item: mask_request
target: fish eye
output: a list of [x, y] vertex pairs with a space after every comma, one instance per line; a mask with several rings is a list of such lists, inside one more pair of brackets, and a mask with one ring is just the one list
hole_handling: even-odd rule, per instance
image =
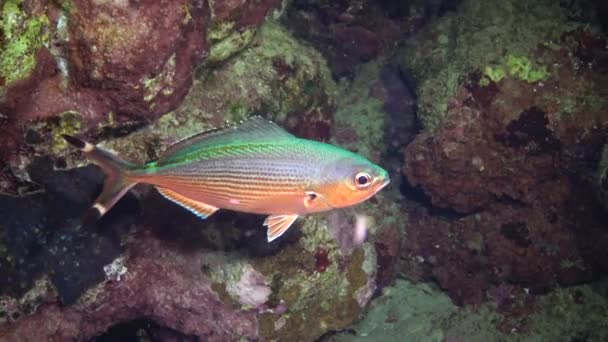
[[365, 188], [371, 184], [371, 177], [368, 173], [364, 172], [360, 172], [355, 175], [355, 183], [358, 188]]

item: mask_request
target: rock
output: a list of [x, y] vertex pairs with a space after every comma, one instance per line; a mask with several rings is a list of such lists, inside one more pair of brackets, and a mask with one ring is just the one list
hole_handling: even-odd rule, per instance
[[[354, 1], [356, 2], [342, 1], [338, 2], [324, 1], [312, 3], [305, 1], [296, 1], [287, 8], [283, 21], [285, 25], [291, 29], [296, 37], [307, 40], [321, 52], [327, 60], [332, 73], [335, 78], [347, 77], [352, 78], [356, 73], [356, 68], [362, 64], [380, 55], [397, 40], [400, 34], [404, 31], [402, 16], [407, 16], [406, 9], [393, 11], [394, 17], [388, 17], [383, 7], [391, 5], [382, 2]], [[410, 4], [399, 6], [407, 8]]]
[[[329, 331], [342, 329], [358, 319], [378, 287], [377, 276], [381, 286], [388, 286], [397, 274], [396, 263], [404, 218], [395, 194], [382, 194], [351, 211], [332, 213], [331, 218], [314, 214], [300, 220], [279, 240], [267, 243], [261, 217], [222, 210], [204, 222], [180, 207], [164, 199], [155, 190], [142, 186], [134, 191], [140, 200], [141, 212], [120, 213], [120, 217], [135, 221], [130, 232], [119, 234], [121, 243], [112, 258], [94, 268], [102, 277], [66, 292], [51, 279], [47, 282], [58, 290], [45, 293], [44, 302], [7, 325], [0, 325], [0, 336], [17, 336], [41, 321], [50, 322], [32, 338], [44, 339], [60, 330], [61, 338], [86, 339], [104, 332], [120, 323], [147, 317], [164, 329], [195, 338], [210, 340], [255, 339], [294, 339], [312, 341]], [[372, 94], [369, 79], [379, 80], [380, 64], [370, 64], [354, 84], [336, 85], [321, 55], [309, 46], [298, 42], [278, 24], [270, 22], [262, 26], [246, 49], [213, 69], [203, 70], [180, 106], [151, 124], [118, 138], [111, 134], [102, 136], [101, 146], [115, 150], [122, 158], [143, 162], [155, 159], [166, 146], [178, 139], [223, 123], [225, 119], [238, 120], [257, 110], [300, 136], [335, 142], [334, 128], [349, 125], [354, 134], [366, 137], [358, 142], [347, 141], [346, 148], [358, 147], [359, 151], [377, 161], [382, 160], [384, 101]], [[76, 133], [84, 125], [78, 115], [68, 112], [56, 119], [42, 122], [27, 135], [32, 154], [61, 154], [64, 148], [56, 137], [62, 132]], [[49, 162], [63, 168], [86, 163], [78, 151], [66, 149], [63, 155]], [[367, 217], [367, 239], [359, 242], [352, 239], [355, 214]], [[6, 296], [10, 302], [27, 302], [19, 291]], [[352, 112], [370, 122], [352, 124]], [[109, 221], [101, 220], [99, 230], [107, 232]], [[65, 275], [77, 269], [68, 263]], [[221, 321], [214, 327], [210, 323], [213, 318]], [[333, 118], [337, 104], [343, 107]], [[84, 208], [72, 211], [78, 217]], [[47, 140], [51, 142], [48, 146], [40, 146]], [[91, 204], [89, 197], [82, 205]]]
[[155, 159], [162, 150], [175, 141], [207, 129], [223, 125], [226, 121], [237, 122], [256, 112], [260, 113], [280, 124], [284, 124], [287, 129], [303, 137], [326, 140], [330, 138], [335, 104], [336, 86], [330, 75], [325, 62], [317, 51], [299, 43], [284, 29], [274, 23], [270, 22], [262, 26], [249, 47], [236, 56], [215, 69], [209, 71], [196, 80], [190, 92], [177, 109], [166, 115], [153, 124], [131, 135], [107, 142], [106, 146], [113, 149], [126, 158], [139, 163]]
[[207, 52], [205, 28], [208, 23], [208, 13], [203, 2], [193, 1], [183, 1], [177, 2], [160, 0], [141, 3], [117, 2], [94, 3], [75, 1], [69, 9], [69, 31], [70, 35], [68, 60], [71, 78], [77, 86], [97, 89], [99, 94], [109, 97], [116, 112], [140, 118], [144, 116], [158, 116], [176, 107], [191, 85], [194, 67], [201, 62]]
[[353, 1], [317, 1], [313, 2], [297, 0], [292, 2], [285, 10], [285, 14], [282, 18], [284, 25], [290, 29], [296, 37], [307, 41], [320, 51], [327, 60], [333, 76], [337, 79], [345, 77], [351, 79], [357, 74], [358, 67], [375, 58], [381, 56], [391, 55], [393, 47], [425, 27], [431, 19], [441, 15], [457, 6], [459, 1], [442, 0], [428, 1], [415, 0], [406, 2], [357, 0]]
[[107, 279], [96, 287], [91, 289], [75, 304], [65, 308], [60, 303], [50, 300], [38, 306], [34, 314], [22, 317], [11, 324], [0, 327], [0, 336], [9, 340], [48, 340], [53, 338], [63, 340], [75, 339], [87, 340], [106, 331], [111, 325], [141, 317], [147, 317], [160, 324], [188, 335], [193, 335], [213, 341], [241, 338], [253, 338], [257, 335], [254, 312], [238, 312], [222, 303], [210, 285], [209, 279], [200, 272], [201, 264], [200, 252], [186, 255], [175, 251], [145, 232], [137, 237], [137, 242], [130, 250], [130, 256], [126, 264], [126, 272], [121, 279]]
[[[604, 265], [596, 260], [605, 257], [604, 249], [608, 240], [604, 237], [602, 221], [605, 217], [597, 205], [582, 200], [580, 193], [563, 178], [543, 185], [528, 197], [529, 205], [516, 205], [505, 203], [492, 204], [478, 213], [451, 220], [429, 217], [426, 212], [412, 209], [409, 216], [408, 235], [403, 251], [406, 262], [402, 272], [412, 279], [436, 280], [458, 305], [474, 303], [478, 304], [484, 301], [487, 293], [495, 284], [507, 283], [526, 288], [532, 293], [544, 293], [558, 284], [565, 285], [578, 284], [596, 279], [607, 270]], [[580, 208], [589, 208], [581, 212], [571, 208], [574, 200]]]
[[254, 3], [242, 0], [226, 0], [222, 1], [214, 1], [210, 3], [210, 7], [212, 15], [213, 24], [225, 30], [228, 26], [237, 31], [257, 26], [263, 22], [270, 10], [279, 7], [282, 3], [278, 0], [262, 0]]
[[[415, 185], [423, 178], [429, 181], [423, 187], [435, 205], [452, 208], [460, 212], [471, 212], [503, 196], [518, 201], [537, 184], [555, 176], [561, 168], [575, 173], [577, 161], [590, 155], [599, 148], [594, 137], [607, 129], [608, 121], [604, 113], [608, 105], [603, 95], [608, 79], [600, 75], [608, 66], [608, 54], [601, 47], [606, 38], [581, 30], [575, 30], [554, 41], [552, 46], [542, 45], [531, 37], [526, 48], [531, 57], [517, 54], [514, 46], [506, 56], [496, 56], [498, 65], [484, 59], [470, 59], [467, 63], [478, 71], [457, 70], [456, 75], [461, 80], [460, 84], [454, 83], [445, 102], [435, 100], [439, 97], [428, 97], [429, 102], [446, 105], [446, 110], [433, 110], [434, 115], [442, 116], [437, 124], [429, 125], [428, 111], [424, 108], [425, 95], [419, 92], [419, 115], [427, 130], [407, 149], [405, 170], [409, 180]], [[459, 14], [465, 16], [485, 8], [465, 4]], [[424, 92], [426, 81], [431, 82], [432, 76], [424, 76], [418, 90]], [[532, 33], [540, 23], [535, 22], [523, 27]], [[525, 20], [527, 15], [513, 15], [512, 21]], [[557, 15], [564, 9], [550, 5]], [[586, 96], [586, 101], [575, 101], [579, 96]], [[432, 169], [440, 170], [442, 181]], [[484, 17], [483, 21], [492, 22], [491, 17]], [[441, 24], [435, 33], [441, 35]], [[485, 36], [480, 34], [479, 39], [485, 42]], [[458, 48], [466, 52], [466, 45]], [[450, 70], [447, 66], [442, 72]], [[436, 165], [427, 169], [430, 164]]]
[[[477, 54], [488, 38], [500, 39], [482, 29], [477, 32], [449, 31], [460, 19], [490, 8], [465, 2], [453, 19], [447, 17], [431, 30], [437, 39], [427, 47], [444, 48], [452, 54], [444, 65], [435, 64], [435, 58], [448, 58], [442, 54], [427, 54], [418, 71], [419, 116], [426, 128], [406, 149], [403, 170], [411, 187], [406, 188], [406, 194], [420, 189], [426, 197], [425, 209], [413, 209], [406, 245], [408, 265], [405, 272], [412, 279], [434, 279], [447, 291], [456, 303], [480, 303], [494, 283], [510, 283], [537, 293], [546, 291], [558, 284], [571, 285], [597, 279], [607, 268], [596, 260], [604, 259], [606, 215], [594, 198], [583, 194], [596, 192], [598, 166], [608, 124], [608, 103], [603, 95], [608, 79], [602, 75], [608, 66], [604, 36], [577, 28], [556, 38], [548, 46], [537, 39], [552, 31], [534, 32], [540, 27], [553, 24], [541, 21], [528, 22], [530, 14], [515, 13], [507, 20], [503, 15], [475, 17], [483, 22], [522, 22], [520, 29], [531, 34], [516, 39], [521, 45], [511, 45], [482, 56]], [[466, 44], [450, 47], [450, 39], [479, 43], [469, 55]], [[562, 14], [564, 9], [550, 5], [545, 13]], [[516, 8], [522, 4], [514, 0], [509, 6]], [[431, 218], [439, 212], [444, 219]], [[449, 95], [442, 99], [435, 91]], [[459, 32], [452, 39], [449, 32]]]
[[37, 54], [41, 48], [48, 43], [50, 39], [49, 30], [50, 21], [47, 15], [39, 8], [30, 4], [26, 3], [22, 0], [10, 0], [3, 2], [1, 10], [2, 16], [0, 23], [1, 36], [3, 38], [0, 42], [0, 103], [2, 101], [8, 88], [31, 77], [35, 72], [37, 64]]
[[[77, 236], [90, 234], [96, 227], [81, 227], [77, 230], [67, 229], [47, 233], [50, 243], [40, 242], [41, 237], [31, 236], [28, 243], [41, 243], [42, 252], [54, 245], [53, 240], [60, 237], [68, 251], [63, 257], [51, 256], [62, 260], [64, 280], [58, 282], [51, 276], [34, 296], [27, 287], [18, 292], [1, 292], [5, 303], [21, 303], [10, 312], [20, 312], [9, 318], [10, 324], [0, 325], [0, 336], [9, 339], [20, 338], [44, 340], [57, 335], [64, 339], [88, 339], [102, 333], [115, 324], [146, 317], [161, 326], [188, 335], [215, 340], [242, 338], [282, 338], [295, 337], [312, 341], [329, 330], [340, 329], [357, 319], [375, 291], [376, 255], [373, 243], [354, 246], [349, 253], [343, 253], [330, 235], [330, 224], [321, 216], [310, 216], [297, 223], [282, 239], [272, 244], [282, 247], [257, 256], [255, 244], [266, 243], [260, 220], [240, 220], [227, 211], [202, 222], [184, 209], [165, 201], [161, 203], [147, 195], [143, 203], [143, 219], [137, 220], [135, 229], [130, 233], [120, 232], [124, 253], [118, 256], [112, 244], [103, 248], [104, 255], [80, 253], [70, 242], [84, 242]], [[376, 213], [391, 217], [399, 212], [390, 200], [382, 198], [380, 202], [367, 204], [364, 213], [373, 217], [369, 228], [372, 235], [398, 222], [382, 220]], [[117, 232], [114, 223], [132, 220], [138, 214], [121, 201], [108, 217], [99, 222], [99, 232]], [[85, 274], [94, 275], [101, 270], [103, 275], [83, 284], [78, 281]], [[41, 255], [16, 257], [27, 265]], [[28, 269], [26, 274], [35, 278], [46, 275]], [[21, 215], [36, 218], [39, 214], [18, 210]], [[319, 266], [320, 251], [324, 251], [325, 265]], [[88, 240], [104, 242], [104, 235], [95, 239], [94, 235]], [[88, 272], [83, 272], [77, 264], [87, 264]], [[8, 257], [14, 258], [16, 251], [10, 247]], [[46, 322], [41, 329], [31, 329], [41, 322]], [[45, 210], [46, 199], [36, 205]], [[87, 199], [77, 202], [84, 206], [91, 201]], [[90, 263], [94, 260], [106, 260], [103, 264]], [[58, 197], [56, 201], [60, 206], [66, 202]], [[84, 211], [84, 207], [80, 210], [68, 210], [75, 214]], [[109, 260], [105, 257], [107, 252], [114, 256]], [[250, 234], [252, 230], [262, 234]]]
[[4, 275], [0, 283], [0, 293], [19, 298], [40, 278], [46, 275], [64, 304], [70, 304], [78, 299], [84, 291], [100, 282], [104, 277], [103, 266], [109, 263], [123, 251], [120, 245], [120, 240], [131, 227], [139, 210], [136, 199], [131, 195], [126, 195], [114, 212], [102, 221], [104, 228], [103, 232], [97, 230], [95, 225], [83, 227], [79, 224], [81, 216], [100, 189], [103, 178], [102, 173], [93, 166], [65, 171], [53, 171], [53, 162], [50, 158], [36, 159], [27, 169], [33, 181], [40, 185], [41, 191], [21, 197], [0, 195], [0, 215], [6, 219], [0, 230], [0, 272]]
[[[431, 130], [438, 126], [447, 112], [451, 98], [455, 95], [462, 82], [471, 72], [481, 72], [489, 79], [515, 78], [534, 83], [553, 77], [554, 82], [560, 72], [551, 68], [563, 70], [579, 63], [574, 58], [562, 65], [555, 65], [550, 62], [556, 58], [547, 58], [548, 54], [560, 55], [564, 53], [556, 50], [565, 45], [562, 39], [564, 34], [573, 31], [578, 27], [583, 28], [587, 18], [580, 18], [580, 13], [589, 13], [589, 10], [577, 8], [579, 2], [574, 2], [569, 5], [556, 3], [551, 1], [539, 1], [530, 7], [528, 2], [520, 0], [479, 2], [464, 0], [454, 13], [449, 13], [430, 26], [416, 34], [400, 52], [398, 58], [403, 69], [414, 76], [418, 84], [417, 91], [419, 115], [420, 121], [426, 129]], [[595, 64], [593, 68], [601, 67]]]
[[[94, 141], [113, 136], [125, 135], [155, 120], [167, 112], [176, 108], [190, 88], [195, 68], [209, 57], [203, 68], [212, 68], [244, 48], [252, 39], [256, 28], [271, 9], [279, 4], [275, 1], [268, 1], [252, 6], [245, 2], [215, 1], [208, 4], [199, 0], [175, 2], [160, 0], [150, 0], [143, 3], [114, 1], [94, 2], [41, 2], [37, 5], [27, 2], [12, 0], [2, 6], [6, 19], [2, 27], [3, 36], [11, 39], [2, 41], [2, 64], [0, 68], [0, 142], [5, 148], [0, 153], [0, 190], [15, 194], [31, 186], [23, 168], [35, 155], [56, 154], [63, 145], [54, 134], [49, 147], [46, 139], [33, 144], [25, 142], [24, 137], [53, 135], [55, 122], [77, 115], [78, 127], [69, 134], [77, 134]], [[72, 165], [71, 158], [64, 152], [61, 157], [67, 161], [63, 164]]]
[[[521, 200], [540, 183], [556, 177], [558, 172], [555, 166], [558, 159], [559, 142], [548, 129], [545, 114], [533, 108], [529, 111], [524, 111], [513, 123], [530, 120], [520, 126], [512, 124], [512, 133], [500, 123], [501, 119], [494, 113], [483, 113], [467, 107], [453, 109], [443, 125], [432, 134], [421, 134], [406, 150], [406, 161], [404, 170], [411, 185], [421, 185], [430, 198], [434, 205], [450, 208], [463, 213], [469, 213], [480, 209], [502, 197], [506, 197], [515, 200]], [[520, 131], [516, 127], [533, 127], [537, 130], [548, 130], [536, 136]], [[494, 139], [504, 130], [505, 139], [513, 139], [503, 141]], [[512, 146], [504, 145], [512, 143], [519, 146]], [[521, 158], [522, 152], [527, 158]], [[497, 132], [492, 135], [487, 132]]]
[[261, 25], [271, 10], [280, 6], [280, 1], [276, 0], [266, 0], [253, 2], [245, 1], [229, 1], [214, 1], [209, 3], [211, 15], [208, 37], [211, 45], [209, 55], [204, 62], [205, 66], [215, 66], [230, 58], [249, 44], [255, 34], [257, 26]]
[[608, 145], [605, 145], [602, 150], [602, 154], [601, 159], [598, 165], [597, 173], [596, 174], [597, 186], [598, 192], [597, 190], [598, 197], [604, 208], [604, 209], [608, 211]]
[[[585, 285], [562, 289], [550, 294], [538, 297], [534, 305], [527, 308], [527, 316], [512, 316], [495, 310], [494, 303], [487, 303], [478, 307], [460, 308], [453, 305], [448, 297], [436, 288], [425, 284], [398, 280], [394, 286], [384, 289], [381, 296], [374, 300], [370, 306], [368, 315], [350, 329], [338, 333], [325, 336], [321, 341], [327, 342], [352, 341], [368, 341], [372, 338], [384, 341], [423, 340], [444, 341], [456, 341], [473, 340], [478, 341], [545, 340], [575, 339], [583, 335], [595, 340], [602, 340], [608, 337], [606, 326], [603, 320], [608, 304], [605, 298], [590, 285]], [[530, 295], [511, 293], [512, 301], [526, 302]]]

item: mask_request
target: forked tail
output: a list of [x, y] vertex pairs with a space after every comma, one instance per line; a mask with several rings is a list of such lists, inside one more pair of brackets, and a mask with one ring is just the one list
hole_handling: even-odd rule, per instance
[[84, 152], [90, 160], [94, 162], [102, 169], [106, 176], [102, 192], [98, 197], [92, 207], [88, 210], [83, 219], [83, 223], [89, 223], [101, 217], [132, 187], [138, 182], [128, 176], [128, 171], [134, 169], [134, 165], [123, 160], [111, 153], [102, 149], [98, 148], [94, 145], [72, 136], [66, 135], [62, 135], [67, 142]]

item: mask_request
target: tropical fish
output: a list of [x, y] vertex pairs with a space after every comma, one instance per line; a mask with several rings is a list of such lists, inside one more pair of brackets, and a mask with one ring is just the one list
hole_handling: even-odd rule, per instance
[[72, 136], [64, 135], [65, 140], [81, 150], [105, 172], [106, 176], [103, 190], [85, 217], [96, 219], [102, 216], [132, 187], [138, 183], [152, 184], [165, 197], [204, 219], [210, 216], [220, 208], [249, 213], [269, 215], [263, 224], [267, 227], [267, 240], [272, 241], [282, 235], [299, 216], [354, 205], [366, 200], [386, 186], [391, 181], [385, 170], [359, 155], [330, 144], [299, 138], [287, 132], [275, 124], [259, 116], [255, 116], [239, 124], [206, 131], [177, 142], [164, 151], [156, 161], [140, 166], [125, 161], [111, 153]]

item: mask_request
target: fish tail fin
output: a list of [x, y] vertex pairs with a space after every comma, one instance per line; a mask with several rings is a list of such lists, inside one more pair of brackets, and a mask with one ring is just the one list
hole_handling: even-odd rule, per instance
[[84, 152], [89, 159], [95, 162], [102, 170], [105, 173], [106, 177], [102, 191], [91, 207], [85, 214], [83, 218], [83, 224], [87, 224], [97, 220], [102, 216], [132, 187], [139, 181], [129, 175], [129, 171], [135, 168], [134, 165], [121, 159], [115, 155], [109, 152], [99, 148], [92, 144], [75, 137], [67, 135], [61, 135], [67, 142]]

